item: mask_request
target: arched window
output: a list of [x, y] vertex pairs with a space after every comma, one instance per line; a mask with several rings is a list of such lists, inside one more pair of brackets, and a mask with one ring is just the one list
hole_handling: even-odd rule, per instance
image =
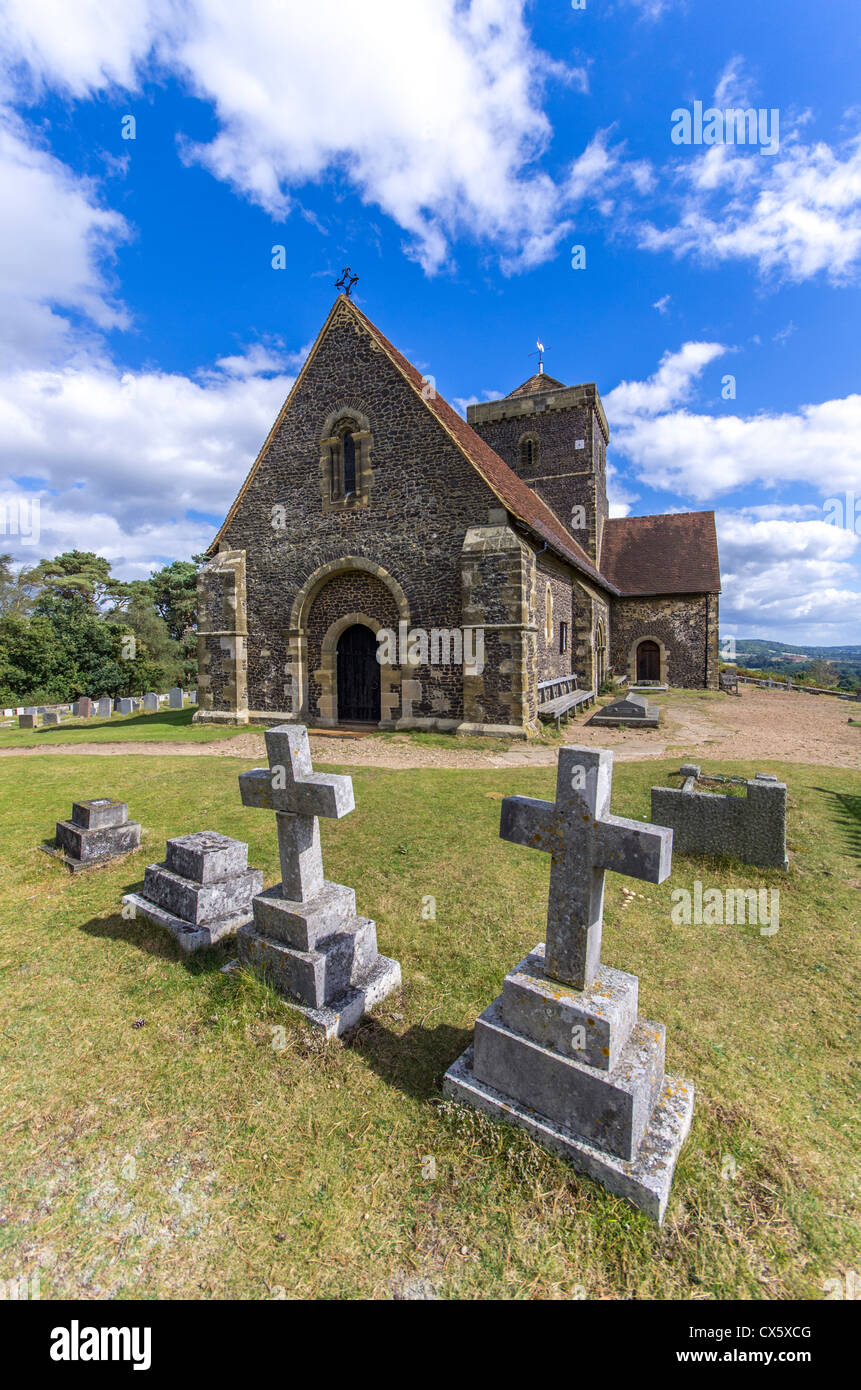
[[545, 640], [548, 645], [552, 644], [553, 638], [553, 598], [551, 586], [548, 582], [545, 589]]
[[342, 437], [343, 496], [347, 496], [356, 492], [356, 468], [355, 445], [353, 433], [347, 430]]
[[538, 465], [539, 457], [539, 441], [535, 435], [529, 434], [521, 437], [518, 448], [519, 460], [519, 465], [522, 470], [532, 470]]

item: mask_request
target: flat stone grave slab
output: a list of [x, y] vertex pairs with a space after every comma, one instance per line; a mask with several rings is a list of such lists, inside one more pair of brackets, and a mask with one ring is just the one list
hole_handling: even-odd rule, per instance
[[248, 845], [212, 830], [205, 830], [168, 840], [164, 862], [147, 866], [142, 893], [131, 893], [124, 896], [123, 903], [133, 907], [135, 913], [168, 930], [183, 951], [189, 953], [211, 946], [235, 933], [252, 920], [252, 898], [263, 890], [263, 872], [247, 865]]
[[55, 844], [40, 846], [44, 851], [60, 859], [74, 872], [99, 867], [124, 856], [139, 848], [141, 831], [140, 823], [129, 821], [127, 803], [104, 797], [74, 803], [70, 820], [57, 822]]
[[634, 727], [658, 728], [660, 713], [659, 707], [648, 704], [648, 700], [642, 695], [632, 693], [613, 701], [599, 710], [586, 722], [590, 725], [616, 727], [623, 725]]

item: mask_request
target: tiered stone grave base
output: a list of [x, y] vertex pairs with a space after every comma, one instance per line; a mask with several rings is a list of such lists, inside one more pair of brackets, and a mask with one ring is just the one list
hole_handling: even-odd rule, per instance
[[678, 1156], [692, 1122], [694, 1091], [691, 1083], [664, 1075], [664, 1026], [638, 1017], [638, 982], [635, 976], [602, 965], [595, 986], [582, 992], [545, 975], [543, 944], [536, 947], [505, 979], [502, 993], [477, 1020], [474, 1043], [445, 1073], [444, 1094], [527, 1130], [534, 1138], [613, 1192], [662, 1223]]
[[356, 914], [355, 890], [325, 880], [322, 890], [303, 902], [283, 898], [280, 884], [253, 898], [253, 923], [238, 931], [239, 963], [249, 966], [312, 1024], [330, 1037], [342, 1036], [358, 1025], [364, 1013], [401, 984], [400, 963], [378, 953], [375, 922]]
[[107, 798], [98, 798], [73, 804], [71, 820], [56, 823], [56, 836], [54, 845], [46, 844], [40, 848], [58, 858], [74, 872], [102, 866], [135, 851], [140, 845], [141, 823], [128, 821], [128, 804]]
[[131, 893], [124, 896], [123, 902], [133, 906], [136, 914], [169, 931], [184, 952], [189, 953], [208, 947], [233, 934], [252, 919], [252, 897], [263, 887], [263, 872], [247, 866], [248, 845], [213, 831], [202, 831], [167, 841], [165, 862], [147, 866], [143, 894]]

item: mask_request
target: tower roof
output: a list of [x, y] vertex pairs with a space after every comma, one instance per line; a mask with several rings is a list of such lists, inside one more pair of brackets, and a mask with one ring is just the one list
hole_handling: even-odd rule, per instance
[[536, 373], [526, 381], [509, 393], [506, 399], [536, 394], [541, 392], [566, 389], [564, 384], [546, 373]]
[[600, 560], [602, 572], [624, 596], [694, 593], [720, 593], [721, 586], [714, 511], [701, 511], [608, 519], [604, 524]]

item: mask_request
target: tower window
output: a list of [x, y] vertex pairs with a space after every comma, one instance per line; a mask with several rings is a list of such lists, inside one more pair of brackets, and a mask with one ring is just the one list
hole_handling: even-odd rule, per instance
[[567, 621], [560, 621], [559, 627], [560, 631], [560, 645], [559, 649], [561, 654], [568, 652], [568, 625]]
[[524, 435], [519, 442], [519, 464], [521, 469], [530, 470], [537, 466], [539, 459], [539, 441], [534, 435]]
[[355, 442], [352, 432], [347, 431], [342, 438], [343, 478], [343, 492], [345, 496], [356, 492], [356, 469]]

